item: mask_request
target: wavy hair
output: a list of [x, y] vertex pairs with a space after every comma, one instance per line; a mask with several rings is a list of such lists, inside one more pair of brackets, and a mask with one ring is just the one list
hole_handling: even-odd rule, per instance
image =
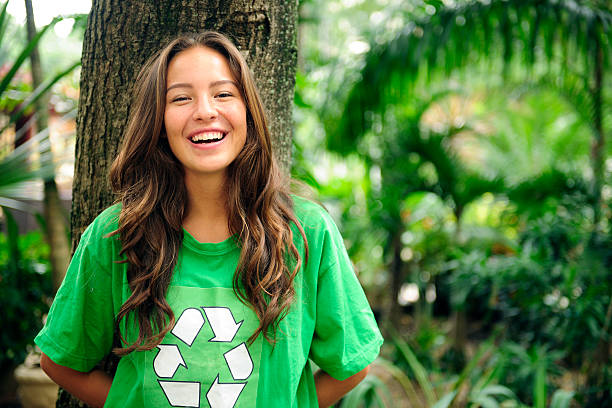
[[[305, 244], [305, 262], [308, 255], [308, 247], [303, 229], [295, 216], [287, 184], [273, 157], [270, 134], [262, 103], [248, 66], [237, 48], [222, 34], [208, 31], [198, 34], [183, 35], [169, 43], [146, 63], [138, 76], [128, 124], [121, 149], [110, 170], [110, 183], [122, 206], [117, 230], [108, 235], [119, 235], [122, 245], [120, 254], [127, 265], [127, 277], [132, 293], [120, 309], [115, 321], [116, 331], [124, 346], [113, 349], [116, 354], [124, 355], [136, 350], [149, 350], [157, 346], [174, 324], [175, 318], [166, 296], [183, 238], [182, 222], [186, 212], [187, 194], [182, 166], [170, 149], [163, 124], [166, 95], [166, 77], [169, 63], [178, 53], [196, 47], [210, 48], [224, 56], [238, 85], [247, 109], [247, 133], [245, 145], [227, 170], [227, 180], [225, 188], [229, 232], [236, 236], [241, 252], [233, 280], [233, 289], [238, 298], [253, 309], [261, 322], [248, 341], [252, 341], [261, 334], [272, 343], [280, 322], [287, 314], [295, 294], [293, 281], [302, 263], [302, 258], [295, 245], [291, 224], [295, 225]], [[120, 329], [127, 326], [132, 314], [138, 327], [137, 337], [128, 341]]]

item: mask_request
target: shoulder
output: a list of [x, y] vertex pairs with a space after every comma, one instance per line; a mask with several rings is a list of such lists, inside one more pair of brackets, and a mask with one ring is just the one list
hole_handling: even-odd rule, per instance
[[343, 239], [336, 224], [328, 211], [319, 204], [304, 198], [296, 196], [291, 196], [294, 204], [294, 212], [297, 219], [304, 231], [308, 244], [309, 252], [313, 257], [317, 257], [316, 253], [321, 251], [320, 256], [326, 257], [328, 251], [341, 253], [346, 252]]
[[110, 242], [119, 238], [117, 236], [108, 237], [108, 235], [118, 229], [119, 221], [119, 217], [121, 210], [121, 204], [117, 203], [107, 208], [99, 214], [85, 230], [81, 238], [79, 245], [90, 245], [96, 242], [99, 243]]
[[291, 195], [293, 202], [295, 216], [304, 229], [336, 229], [336, 226], [330, 214], [319, 204], [305, 198], [294, 195]]

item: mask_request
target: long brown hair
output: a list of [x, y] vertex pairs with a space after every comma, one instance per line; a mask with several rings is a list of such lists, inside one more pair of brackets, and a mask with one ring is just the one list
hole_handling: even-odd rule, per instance
[[[302, 263], [302, 259], [293, 241], [292, 224], [296, 226], [305, 244], [307, 258], [307, 246], [305, 234], [294, 213], [286, 182], [273, 157], [270, 135], [263, 107], [248, 66], [239, 51], [225, 36], [215, 32], [205, 33], [184, 35], [172, 41], [149, 60], [140, 72], [135, 87], [135, 97], [122, 147], [110, 170], [111, 186], [122, 204], [118, 228], [111, 235], [119, 234], [122, 245], [121, 255], [128, 264], [127, 275], [132, 294], [122, 306], [116, 318], [116, 330], [125, 347], [115, 349], [115, 354], [124, 355], [136, 350], [149, 350], [158, 345], [174, 324], [174, 315], [165, 297], [178, 257], [183, 238], [182, 224], [188, 202], [182, 165], [173, 154], [167, 140], [163, 121], [165, 108], [167, 68], [172, 58], [182, 51], [196, 47], [205, 47], [215, 50], [225, 57], [239, 87], [247, 109], [247, 135], [244, 147], [227, 169], [226, 193], [229, 231], [236, 236], [241, 252], [233, 280], [233, 289], [239, 299], [253, 309], [261, 322], [250, 338], [252, 342], [260, 333], [272, 343], [279, 323], [287, 313], [294, 296], [293, 280]], [[138, 325], [138, 337], [129, 343], [120, 331], [132, 312]]]

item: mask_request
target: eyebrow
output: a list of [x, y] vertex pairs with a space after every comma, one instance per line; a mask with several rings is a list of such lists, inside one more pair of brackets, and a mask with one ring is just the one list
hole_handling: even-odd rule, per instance
[[[228, 83], [233, 85], [237, 88], [239, 88], [238, 84], [235, 81], [231, 80], [218, 80], [220, 81], [215, 81], [211, 83], [211, 87], [222, 85]], [[167, 88], [166, 92], [170, 91], [171, 89], [178, 88], [193, 88], [193, 85], [189, 83], [176, 83]]]

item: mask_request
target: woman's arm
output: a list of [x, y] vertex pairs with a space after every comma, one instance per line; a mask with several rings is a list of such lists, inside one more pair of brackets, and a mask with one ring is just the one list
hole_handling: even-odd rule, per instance
[[321, 408], [329, 407], [352, 389], [365, 378], [369, 370], [369, 365], [365, 369], [342, 381], [337, 380], [322, 370], [318, 370], [314, 375], [315, 383], [319, 406]]
[[85, 373], [77, 371], [67, 367], [56, 364], [49, 357], [43, 353], [41, 357], [40, 365], [44, 372], [55, 382], [70, 393], [92, 407], [103, 407], [111, 386], [112, 378], [101, 370], [94, 370]]

